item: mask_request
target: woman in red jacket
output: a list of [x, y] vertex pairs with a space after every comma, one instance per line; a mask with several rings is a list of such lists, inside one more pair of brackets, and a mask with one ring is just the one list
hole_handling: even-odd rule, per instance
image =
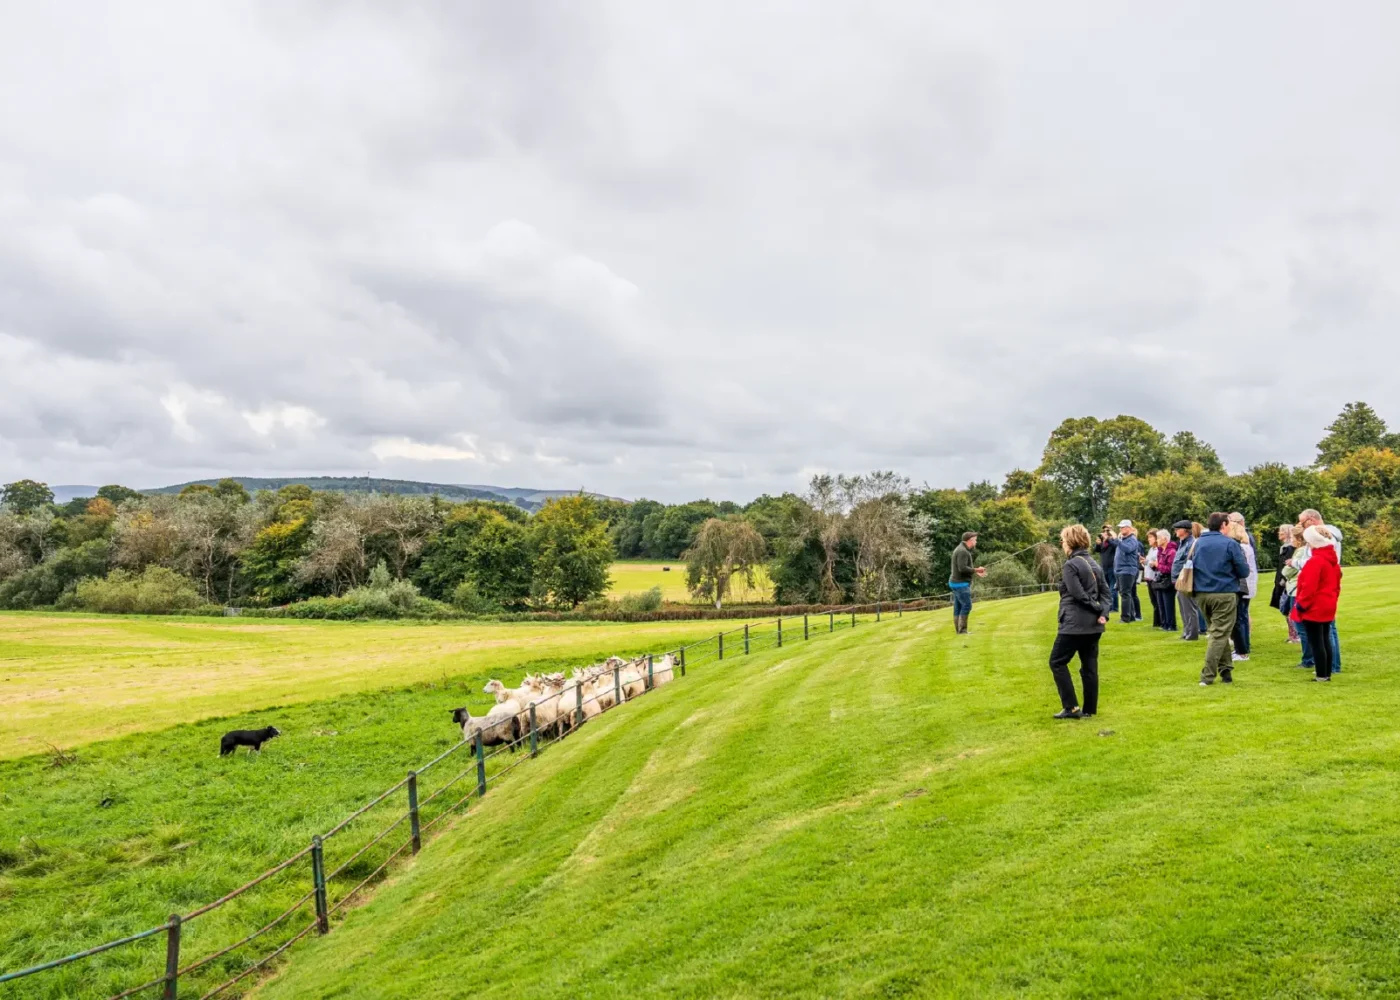
[[1330, 627], [1336, 615], [1342, 573], [1330, 533], [1323, 527], [1314, 525], [1304, 531], [1304, 539], [1310, 553], [1298, 576], [1292, 618], [1302, 626], [1310, 643], [1314, 643], [1315, 681], [1331, 681], [1333, 651], [1330, 639]]

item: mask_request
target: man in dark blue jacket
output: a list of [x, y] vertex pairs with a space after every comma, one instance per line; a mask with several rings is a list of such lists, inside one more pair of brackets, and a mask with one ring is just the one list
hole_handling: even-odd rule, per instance
[[1224, 683], [1232, 683], [1230, 638], [1235, 623], [1240, 585], [1251, 574], [1240, 544], [1220, 531], [1228, 521], [1228, 514], [1217, 512], [1210, 515], [1206, 529], [1197, 541], [1192, 559], [1194, 598], [1205, 617], [1209, 640], [1200, 681], [1200, 686], [1210, 686], [1218, 674]]
[[1114, 573], [1117, 581], [1122, 623], [1128, 623], [1143, 620], [1136, 587], [1138, 575], [1142, 566], [1144, 551], [1142, 544], [1136, 536], [1135, 528], [1130, 520], [1125, 519], [1119, 523], [1119, 539], [1114, 561]]

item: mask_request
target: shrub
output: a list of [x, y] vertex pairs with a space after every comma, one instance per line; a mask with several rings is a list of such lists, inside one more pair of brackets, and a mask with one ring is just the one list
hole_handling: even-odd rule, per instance
[[973, 585], [973, 591], [975, 595], [1006, 588], [1035, 587], [1039, 583], [1033, 572], [1013, 557], [1004, 557], [994, 556], [992, 561], [988, 564], [985, 577], [975, 578]]
[[640, 593], [631, 593], [624, 595], [617, 603], [622, 612], [649, 612], [658, 610], [662, 603], [662, 592], [660, 586], [654, 586], [648, 590]]
[[463, 613], [477, 615], [499, 613], [503, 607], [498, 603], [481, 594], [475, 580], [465, 580], [456, 586], [452, 594], [452, 605]]
[[168, 568], [152, 565], [139, 574], [114, 569], [106, 578], [88, 578], [78, 583], [71, 603], [82, 609], [106, 613], [157, 614], [203, 609], [204, 602], [193, 582]]

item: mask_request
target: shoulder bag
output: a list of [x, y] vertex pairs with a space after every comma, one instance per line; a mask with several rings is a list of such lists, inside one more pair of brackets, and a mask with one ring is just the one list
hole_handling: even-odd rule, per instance
[[1196, 538], [1193, 542], [1187, 559], [1175, 583], [1175, 590], [1188, 595], [1194, 593], [1194, 555], [1200, 538]]

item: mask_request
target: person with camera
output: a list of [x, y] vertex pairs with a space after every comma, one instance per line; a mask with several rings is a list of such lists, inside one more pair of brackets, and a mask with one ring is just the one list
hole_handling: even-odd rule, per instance
[[1115, 585], [1115, 570], [1114, 566], [1119, 539], [1117, 534], [1110, 523], [1105, 523], [1099, 536], [1093, 547], [1093, 551], [1098, 555], [1101, 568], [1106, 579], [1110, 580], [1111, 598], [1110, 612], [1117, 612], [1119, 607], [1118, 598], [1118, 591]]
[[1131, 521], [1125, 518], [1118, 524], [1119, 536], [1114, 561], [1114, 573], [1118, 586], [1122, 623], [1130, 623], [1143, 620], [1137, 590], [1137, 583], [1145, 558], [1144, 548], [1136, 536], [1136, 530]]

